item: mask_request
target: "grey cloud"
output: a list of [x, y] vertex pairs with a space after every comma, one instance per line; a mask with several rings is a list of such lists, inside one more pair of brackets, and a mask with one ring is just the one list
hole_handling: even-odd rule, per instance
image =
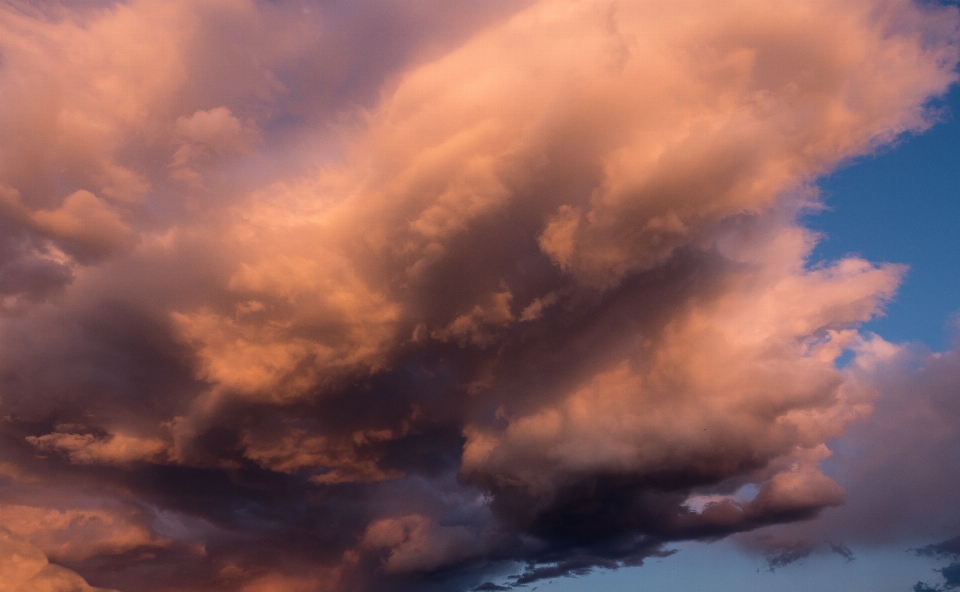
[[955, 556], [960, 557], [960, 536], [937, 543], [931, 544], [916, 550], [916, 554], [930, 557]]

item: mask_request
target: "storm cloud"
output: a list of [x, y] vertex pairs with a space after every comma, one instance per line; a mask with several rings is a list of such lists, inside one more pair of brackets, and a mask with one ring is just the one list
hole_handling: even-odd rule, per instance
[[[893, 297], [905, 268], [852, 257], [824, 263], [809, 260], [818, 237], [797, 221], [819, 207], [816, 178], [936, 121], [927, 104], [955, 82], [958, 11], [899, 0], [803, 0], [777, 7], [763, 0], [448, 2], [300, 2], [133, 0], [74, 4], [9, 2], [0, 7], [0, 390], [0, 522], [41, 571], [46, 557], [101, 587], [148, 591], [287, 591], [500, 589], [668, 556], [675, 541], [706, 540], [807, 519], [844, 503], [848, 491], [823, 471], [831, 441], [871, 414], [879, 379], [898, 348], [856, 329]], [[856, 357], [843, 371], [836, 362], [846, 350]]]

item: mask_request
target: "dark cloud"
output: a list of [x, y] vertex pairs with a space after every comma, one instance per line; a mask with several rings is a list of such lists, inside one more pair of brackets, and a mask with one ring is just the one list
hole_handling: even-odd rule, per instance
[[952, 564], [939, 570], [944, 579], [944, 588], [948, 589], [954, 589], [960, 586], [960, 561]]
[[942, 584], [936, 584], [932, 587], [924, 582], [917, 582], [913, 588], [914, 592], [940, 592], [946, 590], [952, 590], [960, 587], [960, 562], [955, 562], [943, 568], [934, 570], [941, 574], [943, 578]]
[[801, 542], [795, 542], [786, 548], [782, 549], [778, 553], [767, 558], [768, 564], [771, 571], [790, 564], [807, 557], [815, 550], [815, 546]]
[[487, 582], [472, 589], [476, 592], [487, 592], [508, 591], [512, 589], [508, 586], [504, 586], [492, 583], [493, 582]]
[[[915, 592], [922, 592], [944, 590], [951, 590], [960, 587], [960, 562], [956, 561], [947, 566], [937, 570], [943, 577], [943, 584], [932, 587], [923, 582], [918, 582], [914, 587]], [[960, 536], [937, 543], [931, 544], [915, 550], [917, 555], [938, 558], [949, 558], [956, 559], [960, 558]]]
[[960, 536], [937, 543], [931, 544], [916, 550], [917, 555], [931, 557], [950, 557], [948, 556], [960, 557]]
[[855, 556], [851, 549], [845, 545], [841, 543], [829, 543], [830, 551], [844, 558], [848, 562], [855, 560]]
[[763, 555], [767, 563], [767, 567], [771, 572], [786, 566], [806, 559], [812, 556], [830, 553], [840, 556], [848, 562], [854, 561], [855, 557], [853, 551], [844, 544], [827, 541], [817, 541], [800, 538], [786, 538], [773, 536], [762, 530], [758, 534], [740, 538], [742, 544], [749, 550]]

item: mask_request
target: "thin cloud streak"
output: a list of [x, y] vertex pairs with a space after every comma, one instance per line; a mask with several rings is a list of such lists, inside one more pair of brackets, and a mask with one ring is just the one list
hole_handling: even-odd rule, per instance
[[[827, 444], [870, 415], [882, 376], [898, 348], [856, 330], [892, 298], [906, 268], [852, 258], [812, 265], [808, 259], [818, 237], [798, 224], [797, 217], [819, 206], [812, 182], [842, 163], [930, 125], [926, 104], [956, 80], [958, 12], [896, 0], [805, 0], [784, 8], [764, 2], [542, 0], [538, 2], [366, 3], [135, 0], [68, 7], [11, 2], [0, 8], [0, 225], [0, 324], [6, 338], [0, 345], [0, 522], [18, 542], [100, 586], [126, 590], [412, 590], [498, 589], [666, 556], [673, 541], [708, 540], [811, 518], [842, 504], [857, 486], [826, 475]], [[852, 348], [856, 361], [840, 371], [836, 360]]]

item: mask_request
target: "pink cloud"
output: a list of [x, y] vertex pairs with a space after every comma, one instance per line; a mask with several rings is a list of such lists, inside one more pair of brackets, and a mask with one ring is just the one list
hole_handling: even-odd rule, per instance
[[105, 589], [90, 587], [80, 575], [68, 569], [49, 563], [42, 551], [6, 529], [0, 529], [0, 578], [2, 578], [4, 589], [28, 592], [64, 592], [68, 591], [89, 592], [110, 592]]
[[[518, 561], [530, 568], [517, 582], [629, 564], [666, 553], [669, 541], [713, 538], [815, 516], [857, 495], [857, 486], [827, 476], [831, 442], [869, 414], [898, 348], [857, 331], [892, 298], [905, 269], [851, 258], [811, 266], [815, 237], [796, 221], [818, 202], [811, 183], [848, 160], [931, 124], [925, 104], [955, 82], [957, 12], [905, 2], [802, 0], [784, 8], [760, 0], [603, 3], [599, 1], [351, 3], [137, 0], [40, 9], [17, 3], [0, 8], [0, 290], [1, 466], [0, 522], [98, 584], [145, 590], [412, 590], [431, 578], [461, 590]], [[30, 546], [27, 578], [53, 570]], [[853, 347], [855, 364], [839, 371], [836, 361]], [[735, 495], [749, 484], [758, 492], [751, 500]]]

